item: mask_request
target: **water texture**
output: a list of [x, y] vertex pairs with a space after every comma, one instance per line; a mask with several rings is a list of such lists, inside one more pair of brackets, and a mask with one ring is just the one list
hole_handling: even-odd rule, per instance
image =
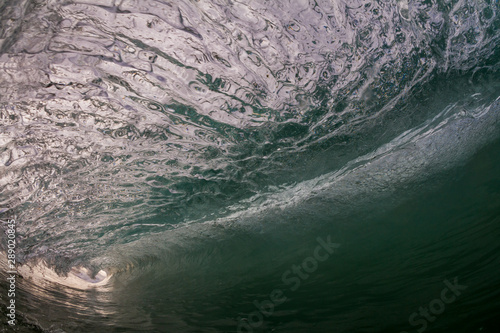
[[[6, 332], [133, 332], [499, 332], [499, 229], [500, 6], [497, 0], [353, 1], [329, 0], [314, 1], [94, 0], [0, 0], [0, 228], [6, 232], [8, 218], [16, 219], [16, 259], [19, 265], [17, 323], [13, 329], [1, 318]], [[326, 241], [336, 245], [324, 261], [315, 249]], [[432, 318], [420, 314], [418, 308], [441, 305]], [[0, 283], [2, 308], [5, 312], [7, 282]], [[456, 298], [447, 304], [440, 295], [444, 287]], [[283, 302], [273, 301], [272, 290], [283, 290]], [[448, 284], [467, 286], [454, 294]], [[0, 249], [5, 254], [7, 247], [3, 237]], [[306, 269], [300, 275], [293, 265]]]

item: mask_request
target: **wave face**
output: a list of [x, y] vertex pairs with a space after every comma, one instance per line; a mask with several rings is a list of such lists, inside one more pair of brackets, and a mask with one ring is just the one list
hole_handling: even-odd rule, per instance
[[[16, 219], [16, 258], [22, 279], [18, 280], [18, 325], [27, 331], [67, 332], [112, 331], [199, 332], [322, 331], [354, 332], [427, 331], [494, 332], [500, 327], [494, 314], [500, 309], [498, 262], [499, 211], [500, 11], [498, 0], [367, 1], [297, 0], [290, 1], [158, 0], [0, 0], [0, 220]], [[408, 319], [421, 306], [428, 306], [455, 277], [468, 288], [432, 320], [422, 315]], [[273, 290], [282, 290], [287, 300], [263, 310]], [[2, 282], [0, 292], [6, 296], [8, 285]], [[290, 268], [300, 264], [309, 274]], [[2, 241], [0, 251], [7, 252], [7, 241]], [[328, 255], [324, 262], [310, 255]]]

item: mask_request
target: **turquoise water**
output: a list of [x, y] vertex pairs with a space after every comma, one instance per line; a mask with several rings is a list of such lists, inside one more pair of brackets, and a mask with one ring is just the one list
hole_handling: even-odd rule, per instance
[[[499, 4], [495, 1], [172, 1], [32, 1], [0, 1], [0, 219], [5, 233], [8, 219], [16, 220], [16, 326], [7, 325], [8, 288], [6, 262], [2, 262], [0, 293], [3, 331], [28, 332], [499, 332], [500, 154]], [[6, 236], [1, 243], [2, 254], [8, 250]]]

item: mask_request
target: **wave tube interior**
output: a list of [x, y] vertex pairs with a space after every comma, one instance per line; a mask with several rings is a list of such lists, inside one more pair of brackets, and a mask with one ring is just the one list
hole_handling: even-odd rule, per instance
[[498, 0], [246, 0], [0, 0], [0, 327], [5, 332], [430, 332], [499, 333], [500, 329], [500, 67], [500, 6]]

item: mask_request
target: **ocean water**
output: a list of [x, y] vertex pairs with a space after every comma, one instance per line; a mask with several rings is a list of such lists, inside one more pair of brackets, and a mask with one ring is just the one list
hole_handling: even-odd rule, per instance
[[[351, 0], [9, 0], [0, 0], [0, 226], [3, 235], [0, 244], [0, 330], [6, 332], [429, 332], [499, 333], [500, 327], [500, 5], [498, 0]], [[15, 221], [15, 297], [10, 297], [9, 238], [9, 221]], [[7, 306], [15, 299], [15, 325], [11, 325]]]

